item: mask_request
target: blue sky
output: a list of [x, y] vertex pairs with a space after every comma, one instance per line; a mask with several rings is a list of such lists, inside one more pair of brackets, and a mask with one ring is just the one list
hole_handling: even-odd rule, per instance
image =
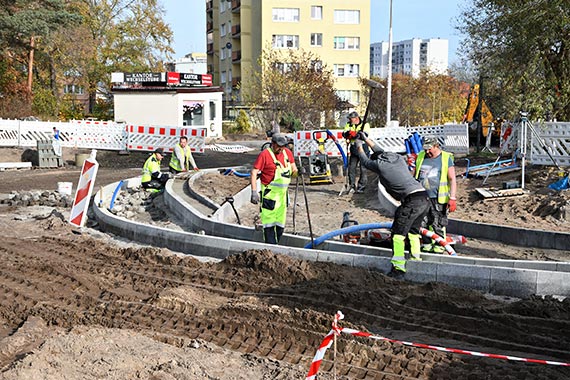
[[[453, 27], [454, 23], [453, 19], [459, 16], [461, 7], [469, 0], [393, 0], [393, 41], [397, 41], [414, 38], [444, 38], [449, 40], [449, 63], [458, 61], [457, 51], [461, 38]], [[206, 52], [205, 22], [205, 0], [161, 0], [166, 12], [165, 19], [170, 25], [174, 33], [174, 58], [179, 58], [190, 52]], [[371, 42], [388, 41], [389, 27], [389, 10], [390, 0], [371, 0]]]

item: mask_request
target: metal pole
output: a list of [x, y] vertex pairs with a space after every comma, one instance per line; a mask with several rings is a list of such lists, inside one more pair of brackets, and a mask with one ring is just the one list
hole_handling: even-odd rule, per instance
[[527, 117], [525, 112], [521, 112], [521, 137], [520, 141], [521, 145], [522, 169], [521, 170], [522, 174], [521, 179], [521, 188], [524, 189], [525, 187], [525, 169], [526, 163], [527, 141]]
[[387, 85], [387, 94], [386, 123], [386, 127], [390, 126], [391, 114], [391, 102], [392, 80], [392, 0], [390, 0], [390, 14], [389, 25], [388, 58], [388, 62]]

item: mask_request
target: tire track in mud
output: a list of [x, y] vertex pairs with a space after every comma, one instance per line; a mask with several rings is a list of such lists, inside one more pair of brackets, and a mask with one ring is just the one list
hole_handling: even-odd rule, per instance
[[[433, 336], [496, 349], [516, 349], [528, 353], [535, 345], [540, 353], [562, 360], [570, 358], [568, 351], [557, 349], [568, 341], [569, 322], [561, 318], [550, 319], [508, 313], [492, 302], [473, 311], [460, 305], [449, 307], [456, 299], [438, 303], [426, 287], [395, 282], [377, 273], [326, 264], [300, 263], [288, 258], [279, 258], [268, 252], [249, 252], [222, 264], [202, 264], [192, 259], [163, 255], [155, 248], [119, 248], [102, 245], [93, 239], [72, 235], [68, 237], [29, 238], [23, 246], [20, 239], [8, 238], [0, 243], [0, 255], [3, 265], [0, 269], [0, 315], [15, 330], [30, 316], [42, 317], [48, 324], [70, 328], [79, 324], [134, 329], [171, 345], [182, 346], [190, 339], [199, 338], [236, 351], [308, 366], [328, 328], [331, 317], [339, 306], [352, 309], [347, 327], [363, 329], [379, 326], [426, 332]], [[562, 369], [461, 356], [367, 340], [339, 338], [336, 370], [339, 375], [351, 379], [424, 379], [467, 378], [467, 374], [480, 373], [490, 379], [541, 378], [562, 379], [569, 375]], [[425, 305], [405, 295], [406, 291], [417, 292], [414, 297], [425, 297]], [[323, 372], [332, 371], [332, 361], [324, 360], [322, 368]], [[529, 337], [522, 336], [522, 331], [533, 332]]]

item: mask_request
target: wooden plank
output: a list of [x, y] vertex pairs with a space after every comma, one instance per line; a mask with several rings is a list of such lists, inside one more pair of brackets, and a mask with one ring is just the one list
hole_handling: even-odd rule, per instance
[[475, 190], [486, 200], [498, 199], [501, 198], [517, 196], [524, 196], [528, 194], [528, 192], [521, 188], [509, 189], [501, 189], [501, 190], [490, 188], [476, 188]]
[[31, 169], [33, 163], [29, 162], [0, 162], [0, 170], [13, 169]]

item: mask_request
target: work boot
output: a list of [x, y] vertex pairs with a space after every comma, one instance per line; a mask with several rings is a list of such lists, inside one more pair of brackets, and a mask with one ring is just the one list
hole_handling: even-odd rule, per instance
[[405, 276], [405, 272], [397, 269], [394, 267], [392, 267], [391, 271], [386, 275], [389, 277], [399, 280], [403, 279]]
[[354, 188], [350, 188], [349, 192], [347, 193], [351, 194], [355, 193], [355, 189]]

